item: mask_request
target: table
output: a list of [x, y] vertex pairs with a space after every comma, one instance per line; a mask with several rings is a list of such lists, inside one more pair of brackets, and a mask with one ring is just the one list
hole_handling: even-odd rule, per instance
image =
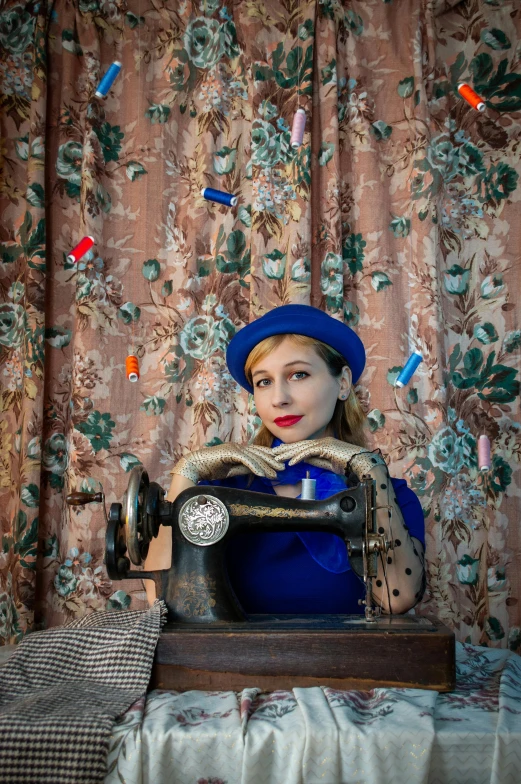
[[379, 688], [368, 691], [339, 691], [328, 687], [300, 688], [263, 694], [254, 684], [240, 693], [191, 691], [182, 693], [154, 690], [133, 705], [118, 721], [111, 736], [106, 784], [271, 784], [520, 784], [521, 780], [521, 657], [509, 651], [457, 643], [457, 690], [446, 694], [414, 689]]

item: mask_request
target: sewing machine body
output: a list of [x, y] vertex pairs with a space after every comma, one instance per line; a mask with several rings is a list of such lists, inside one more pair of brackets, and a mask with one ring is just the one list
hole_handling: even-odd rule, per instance
[[[105, 562], [110, 579], [153, 579], [157, 596], [165, 601], [169, 616], [157, 647], [152, 682], [153, 687], [177, 689], [240, 689], [254, 685], [269, 689], [328, 684], [337, 688], [371, 688], [377, 686], [404, 686], [450, 691], [455, 685], [455, 635], [435, 618], [380, 615], [372, 603], [371, 582], [377, 573], [377, 556], [393, 547], [376, 530], [374, 482], [365, 480], [325, 500], [308, 501], [222, 487], [193, 487], [182, 492], [173, 503], [164, 500], [164, 491], [155, 483], [150, 483], [144, 467], [134, 468], [122, 504], [112, 503], [107, 523]], [[229, 540], [235, 535], [260, 531], [322, 531], [338, 535], [346, 544], [352, 569], [365, 581], [366, 593], [364, 612], [355, 616], [330, 615], [266, 616], [246, 615], [234, 593], [226, 571], [225, 553]], [[130, 570], [130, 563], [143, 564], [151, 539], [157, 535], [161, 524], [172, 527], [172, 562], [169, 569], [154, 571]], [[86, 494], [74, 493], [68, 499], [71, 504], [87, 503]], [[102, 500], [102, 493], [89, 500]]]
[[366, 574], [376, 575], [376, 553], [365, 558], [364, 549], [368, 533], [366, 509], [372, 505], [374, 490], [372, 483], [361, 483], [356, 487], [324, 501], [304, 501], [250, 491], [242, 491], [221, 487], [191, 488], [180, 494], [169, 510], [168, 519], [172, 528], [172, 563], [170, 569], [155, 575], [157, 595], [163, 597], [167, 605], [169, 622], [204, 624], [228, 622], [249, 622], [234, 593], [227, 575], [225, 554], [230, 539], [236, 535], [259, 532], [296, 531], [321, 531], [335, 534], [344, 540], [349, 551], [352, 568], [362, 577]]

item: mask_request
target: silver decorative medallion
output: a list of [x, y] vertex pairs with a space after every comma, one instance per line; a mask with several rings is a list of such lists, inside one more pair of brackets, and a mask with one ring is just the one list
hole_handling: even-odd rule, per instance
[[214, 497], [199, 495], [186, 502], [180, 510], [178, 523], [183, 536], [192, 543], [199, 546], [209, 546], [221, 540], [225, 535], [229, 526], [229, 517], [227, 509], [224, 503]]

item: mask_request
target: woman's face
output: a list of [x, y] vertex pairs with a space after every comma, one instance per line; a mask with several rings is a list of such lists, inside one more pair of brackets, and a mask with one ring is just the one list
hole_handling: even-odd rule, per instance
[[348, 394], [351, 386], [351, 376], [349, 368], [345, 366], [341, 377], [335, 378], [331, 375], [325, 362], [312, 347], [298, 345], [288, 337], [276, 349], [252, 367], [252, 377], [255, 404], [259, 416], [269, 431], [286, 443], [293, 443], [300, 440], [321, 438], [325, 435], [327, 426], [332, 418], [336, 403], [341, 394]]

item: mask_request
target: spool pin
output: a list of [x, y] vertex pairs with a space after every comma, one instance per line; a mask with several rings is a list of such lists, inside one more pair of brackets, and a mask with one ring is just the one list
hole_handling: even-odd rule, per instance
[[316, 480], [309, 477], [309, 471], [307, 471], [306, 477], [301, 480], [302, 483], [300, 499], [302, 500], [315, 500], [316, 492]]

